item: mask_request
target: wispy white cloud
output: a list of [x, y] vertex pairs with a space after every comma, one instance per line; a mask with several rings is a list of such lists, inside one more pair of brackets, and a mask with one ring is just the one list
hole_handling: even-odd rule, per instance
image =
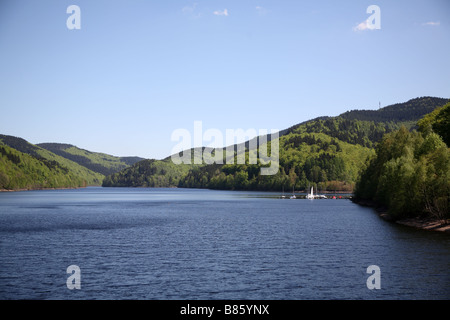
[[367, 20], [360, 23], [354, 27], [353, 26], [353, 31], [358, 32], [358, 31], [362, 31], [370, 29], [368, 25], [368, 21]]
[[191, 5], [189, 5], [182, 8], [182, 13], [188, 16], [191, 16], [196, 18], [200, 17], [201, 14], [196, 11], [198, 4], [199, 3], [194, 3]]
[[263, 7], [259, 6], [256, 6], [255, 8], [259, 15], [266, 15], [267, 13], [267, 9]]
[[223, 16], [228, 16], [229, 14], [228, 15], [228, 10], [226, 9], [222, 10], [218, 10], [213, 12], [214, 15]]
[[431, 21], [430, 22], [422, 23], [423, 26], [438, 26], [440, 25], [440, 21], [435, 22]]

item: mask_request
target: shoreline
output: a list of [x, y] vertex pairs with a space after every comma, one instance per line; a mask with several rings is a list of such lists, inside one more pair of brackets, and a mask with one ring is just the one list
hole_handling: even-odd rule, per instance
[[85, 187], [70, 187], [52, 188], [34, 188], [26, 189], [28, 188], [15, 189], [9, 190], [11, 189], [0, 189], [0, 192], [18, 192], [29, 191], [33, 191], [52, 190], [64, 190], [81, 189], [86, 188], [92, 186], [87, 186]]
[[404, 219], [396, 221], [396, 223], [400, 224], [405, 226], [412, 227], [424, 230], [444, 232], [450, 233], [450, 221], [443, 221], [436, 219], [431, 219], [411, 218], [407, 218], [409, 219]]
[[368, 200], [358, 200], [354, 198], [350, 200], [359, 205], [373, 208], [378, 214], [381, 218], [387, 221], [405, 226], [422, 230], [444, 232], [450, 233], [450, 220], [443, 221], [438, 219], [427, 217], [429, 218], [422, 218], [418, 217], [395, 220], [388, 212], [387, 208], [379, 205], [372, 201]]

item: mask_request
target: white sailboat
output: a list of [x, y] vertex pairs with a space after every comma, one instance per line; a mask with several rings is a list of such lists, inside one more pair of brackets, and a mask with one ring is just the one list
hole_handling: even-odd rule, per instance
[[309, 195], [308, 193], [306, 197], [308, 199], [314, 199], [313, 187], [311, 187], [311, 191]]

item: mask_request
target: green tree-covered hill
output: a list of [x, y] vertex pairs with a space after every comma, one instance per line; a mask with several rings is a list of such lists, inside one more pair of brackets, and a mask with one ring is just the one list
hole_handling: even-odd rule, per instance
[[[104, 177], [102, 174], [92, 171], [77, 163], [53, 153], [47, 150], [32, 144], [21, 138], [5, 135], [0, 135], [0, 145], [9, 151], [13, 152], [17, 159], [14, 170], [20, 172], [21, 168], [26, 172], [26, 168], [21, 165], [24, 163], [29, 163], [31, 167], [33, 167], [33, 163], [27, 160], [30, 157], [42, 164], [52, 164], [47, 166], [50, 171], [60, 169], [71, 177], [76, 177], [75, 182], [79, 179], [80, 183], [74, 183], [73, 187], [92, 185], [100, 185]], [[0, 171], [4, 175], [8, 176], [10, 181], [14, 181], [14, 177], [10, 175], [12, 171], [7, 171], [4, 166]], [[61, 182], [61, 186], [58, 186], [58, 183], [54, 183], [50, 188], [67, 187], [66, 184]], [[25, 188], [22, 186], [18, 186], [10, 185], [8, 189]], [[43, 188], [46, 186], [39, 186], [39, 188]], [[3, 155], [5, 161], [6, 155]], [[12, 151], [17, 151], [17, 153]], [[40, 181], [39, 179], [35, 181]]]
[[[22, 138], [5, 135], [0, 135], [0, 143], [2, 155], [2, 164], [0, 167], [2, 185], [0, 185], [0, 189], [12, 189], [57, 188], [89, 186], [90, 185], [101, 185], [105, 176], [122, 170], [144, 159], [137, 157], [117, 157], [102, 153], [88, 151], [69, 144], [49, 143], [45, 143], [34, 145]], [[48, 167], [45, 170], [39, 169], [42, 165]], [[44, 177], [39, 177], [37, 172], [41, 172]]]
[[265, 190], [272, 190], [276, 191], [297, 189], [306, 189], [312, 185], [321, 190], [328, 190], [351, 191], [356, 180], [360, 167], [368, 156], [373, 153], [373, 149], [357, 144], [348, 143], [321, 132], [305, 132], [306, 124], [279, 138], [279, 172], [274, 175], [260, 175], [261, 164], [241, 164], [205, 165], [191, 170], [179, 183], [179, 187], [190, 187], [220, 189]]
[[409, 131], [404, 127], [385, 135], [376, 149], [376, 154], [368, 160], [356, 184], [355, 194], [357, 201], [368, 200], [379, 206], [385, 206], [393, 218], [397, 219], [424, 216], [442, 220], [450, 218], [450, 150], [447, 139], [450, 128], [450, 102], [444, 106], [432, 112], [419, 121], [419, 131]]
[[[67, 167], [54, 160], [50, 160], [43, 157], [35, 157], [12, 148], [4, 144], [0, 144], [0, 189], [8, 190], [52, 188], [68, 188], [85, 187], [89, 182], [82, 176], [72, 171]], [[92, 182], [96, 182], [95, 177], [92, 177]]]
[[395, 104], [384, 107], [377, 110], [354, 110], [341, 114], [340, 117], [351, 120], [359, 120], [379, 122], [392, 122], [396, 123], [411, 122], [415, 123], [424, 116], [437, 108], [442, 106], [449, 102], [450, 99], [431, 97], [421, 97], [409, 100], [410, 101]]
[[[360, 171], [368, 156], [375, 154], [375, 148], [385, 134], [397, 130], [402, 126], [413, 128], [421, 117], [450, 101], [446, 99], [429, 97], [422, 97], [376, 110], [353, 110], [336, 117], [321, 117], [295, 125], [280, 132], [279, 147], [280, 165], [278, 173], [272, 176], [260, 176], [261, 164], [224, 164], [184, 165], [182, 170], [168, 164], [170, 157], [164, 159], [164, 174], [156, 170], [144, 170], [137, 164], [132, 167], [105, 179], [104, 186], [171, 186], [222, 189], [265, 190], [281, 191], [279, 190], [306, 189], [314, 185], [318, 190], [341, 191], [352, 191]], [[250, 146], [248, 141], [245, 145], [247, 159]], [[171, 175], [171, 180], [163, 179], [163, 175]], [[157, 164], [159, 160], [153, 160], [152, 167]], [[170, 171], [177, 168], [177, 175]], [[222, 148], [215, 151], [222, 152]]]
[[170, 159], [160, 160], [149, 159], [138, 162], [131, 166], [117, 173], [106, 176], [103, 182], [103, 187], [172, 187], [178, 185], [180, 180], [185, 176], [194, 165], [184, 164], [174, 164]]
[[77, 163], [80, 165], [85, 167], [92, 171], [105, 175], [113, 174], [122, 170], [137, 162], [144, 160], [143, 158], [137, 157], [118, 157], [102, 153], [88, 151], [69, 144], [51, 143], [42, 143], [35, 145], [53, 153]]

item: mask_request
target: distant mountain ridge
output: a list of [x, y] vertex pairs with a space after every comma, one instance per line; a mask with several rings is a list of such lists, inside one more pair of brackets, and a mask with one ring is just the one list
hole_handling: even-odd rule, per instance
[[0, 145], [2, 148], [2, 153], [0, 156], [0, 172], [3, 176], [2, 183], [0, 189], [5, 189], [9, 190], [22, 189], [59, 188], [78, 187], [82, 187], [90, 185], [99, 185], [103, 182], [104, 175], [92, 171], [81, 165], [28, 142], [22, 138], [5, 135], [0, 135]]
[[[231, 165], [227, 164], [195, 165], [184, 165], [183, 170], [185, 175], [180, 178], [180, 172], [171, 172], [170, 156], [160, 161], [140, 162], [120, 172], [106, 177], [103, 186], [164, 187], [170, 186], [222, 189], [266, 190], [291, 190], [295, 188], [305, 189], [312, 185], [317, 189], [351, 191], [355, 183], [358, 173], [368, 156], [374, 154], [374, 147], [386, 133], [399, 129], [402, 125], [409, 129], [414, 128], [423, 116], [450, 101], [450, 99], [430, 97], [419, 97], [403, 103], [399, 103], [375, 110], [352, 110], [335, 117], [325, 116], [302, 122], [280, 132], [280, 170], [276, 176], [262, 176], [258, 174], [261, 165]], [[244, 144], [248, 156], [250, 144], [247, 140]], [[194, 149], [184, 150], [194, 157]], [[220, 152], [223, 148], [214, 150]], [[234, 145], [235, 152], [238, 145]], [[168, 172], [171, 179], [167, 179]]]
[[[375, 110], [356, 110], [348, 111], [336, 117], [323, 116], [297, 124], [280, 132], [280, 170], [275, 176], [259, 176], [261, 165], [197, 164], [174, 165], [169, 156], [163, 160], [145, 159], [138, 157], [118, 157], [82, 149], [71, 144], [49, 143], [31, 144], [22, 138], [5, 135], [0, 135], [0, 189], [16, 190], [20, 189], [83, 187], [90, 185], [148, 187], [188, 187], [222, 189], [265, 190], [289, 190], [293, 188], [306, 188], [311, 185], [323, 190], [342, 190], [351, 191], [359, 171], [368, 156], [374, 153], [374, 148], [384, 135], [399, 128], [403, 125], [410, 129], [416, 127], [417, 121], [437, 108], [449, 102], [450, 99], [431, 97], [421, 97]], [[247, 141], [243, 143], [246, 153], [258, 151], [248, 149], [252, 144]], [[190, 149], [191, 157], [195, 156], [194, 149]], [[270, 135], [267, 140], [270, 147]]]
[[444, 105], [450, 101], [449, 99], [425, 96], [412, 99], [402, 103], [398, 103], [381, 108], [377, 110], [353, 110], [340, 114], [339, 116], [345, 119], [380, 122], [387, 122], [392, 121], [399, 122], [416, 121], [432, 111], [436, 108]]
[[97, 153], [78, 148], [70, 144], [51, 143], [35, 145], [30, 143], [23, 138], [6, 135], [0, 135], [0, 189], [12, 190], [21, 189], [66, 188], [83, 187], [91, 185], [101, 185], [105, 176], [121, 170], [143, 159], [139, 157], [116, 157], [101, 153]]
[[77, 163], [93, 171], [104, 175], [108, 175], [119, 171], [137, 162], [144, 160], [144, 158], [136, 157], [120, 157], [112, 156], [107, 154], [94, 152], [79, 148], [71, 144], [51, 143], [40, 143], [35, 146], [40, 147]]
[[54, 188], [68, 188], [85, 187], [89, 182], [98, 184], [100, 182], [95, 174], [90, 175], [82, 169], [74, 167], [69, 168], [66, 164], [62, 164], [55, 160], [50, 160], [43, 157], [37, 158], [0, 143], [0, 190], [24, 190]]
[[[386, 123], [391, 122], [407, 124], [409, 122], [416, 122], [424, 116], [437, 108], [442, 106], [449, 102], [450, 102], [450, 98], [443, 98], [426, 96], [412, 99], [402, 103], [392, 104], [376, 110], [364, 109], [356, 109], [344, 112], [337, 116], [338, 117], [349, 120], [354, 120], [380, 122], [384, 122]], [[288, 133], [299, 126], [312, 122], [336, 118], [337, 117], [321, 116], [316, 118], [309, 120], [303, 122], [292, 126], [287, 129], [280, 131], [280, 136]]]

